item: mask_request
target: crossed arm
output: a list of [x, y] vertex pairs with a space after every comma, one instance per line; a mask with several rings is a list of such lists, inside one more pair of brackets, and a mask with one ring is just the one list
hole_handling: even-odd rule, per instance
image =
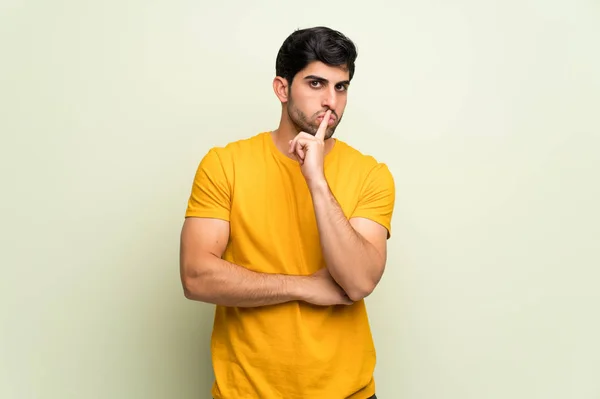
[[369, 219], [359, 217], [347, 219], [326, 182], [311, 188], [311, 192], [320, 238], [322, 252], [331, 275], [353, 301], [357, 301], [366, 297], [372, 292], [380, 280], [384, 271], [387, 257], [387, 244], [388, 232], [385, 227]]
[[247, 307], [264, 306], [282, 303], [298, 299], [297, 287], [294, 283], [298, 283], [297, 279], [292, 279], [291, 276], [257, 273], [243, 267], [233, 264], [222, 259], [229, 237], [230, 230], [228, 221], [210, 218], [187, 218], [184, 223], [181, 234], [180, 251], [180, 272], [184, 294], [188, 299], [217, 304], [225, 306]]
[[[319, 229], [325, 239], [320, 242], [323, 247], [332, 249], [324, 252], [329, 266], [309, 276], [301, 276], [261, 273], [255, 272], [222, 259], [229, 237], [229, 223], [223, 220], [207, 218], [187, 218], [182, 229], [180, 249], [180, 272], [184, 294], [188, 299], [227, 306], [242, 307], [253, 307], [273, 305], [298, 300], [305, 301], [319, 306], [348, 305], [365, 297], [373, 290], [383, 271], [383, 264], [376, 248], [363, 235], [367, 235], [385, 249], [385, 241], [381, 241], [380, 226], [366, 219], [355, 218], [349, 223], [343, 216], [336, 202], [331, 202], [329, 206], [317, 206], [317, 212], [329, 218], [323, 222], [319, 222]], [[350, 223], [354, 225], [362, 234], [356, 232]]]
[[190, 200], [193, 211], [187, 213], [196, 216], [187, 218], [182, 229], [180, 248], [180, 273], [185, 296], [189, 299], [228, 306], [249, 307], [270, 305], [299, 300], [322, 306], [353, 303], [369, 295], [380, 280], [384, 270], [386, 259], [387, 228], [372, 220], [381, 220], [383, 224], [389, 221], [393, 204], [394, 192], [388, 174], [373, 175], [363, 192], [355, 216], [348, 220], [327, 184], [315, 184], [310, 187], [323, 256], [327, 267], [310, 276], [298, 276], [258, 273], [226, 261], [222, 258], [229, 239], [229, 222], [221, 219], [227, 216], [229, 199], [223, 175], [208, 177], [209, 171], [222, 171], [218, 157], [206, 157], [197, 174], [193, 194]]
[[325, 268], [310, 276], [267, 273], [256, 272], [222, 259], [229, 237], [229, 221], [209, 218], [187, 218], [182, 229], [180, 256], [180, 273], [185, 296], [189, 299], [225, 306], [242, 307], [255, 307], [279, 304], [291, 301], [305, 301], [318, 306], [349, 305], [353, 303]]
[[222, 257], [229, 239], [229, 223], [223, 220], [207, 218], [187, 218], [182, 229], [180, 249], [180, 272], [185, 296], [189, 299], [228, 306], [249, 307], [272, 305], [297, 300], [303, 300], [318, 305], [348, 304], [363, 299], [371, 293], [381, 279], [386, 264], [388, 231], [384, 226], [367, 218], [355, 217], [348, 220], [326, 183], [310, 187], [322, 251], [327, 268], [311, 276], [298, 276], [258, 273], [226, 261]]

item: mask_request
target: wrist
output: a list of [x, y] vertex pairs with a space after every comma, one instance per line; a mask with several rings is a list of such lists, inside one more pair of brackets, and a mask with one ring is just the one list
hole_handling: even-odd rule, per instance
[[307, 184], [310, 192], [314, 195], [315, 194], [326, 193], [329, 189], [328, 183], [325, 177], [324, 176], [316, 179], [307, 180]]
[[286, 282], [286, 290], [290, 296], [294, 300], [302, 301], [306, 301], [308, 297], [308, 293], [310, 292], [309, 284], [310, 286], [310, 276], [287, 276], [289, 277]]

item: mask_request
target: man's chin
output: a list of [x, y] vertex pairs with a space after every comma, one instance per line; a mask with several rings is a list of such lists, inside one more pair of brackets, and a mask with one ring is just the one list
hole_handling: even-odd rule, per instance
[[[315, 136], [320, 126], [320, 124], [312, 124], [308, 125], [302, 126], [302, 131], [309, 134], [313, 136]], [[325, 139], [331, 138], [333, 135], [338, 125], [334, 123], [334, 125], [327, 128], [325, 136]]]
[[305, 132], [310, 134], [311, 135], [315, 136], [318, 130], [318, 126], [317, 126], [309, 125], [311, 126], [307, 126], [302, 130]]
[[[337, 124], [333, 124], [335, 125], [329, 127], [326, 129], [325, 138], [330, 138], [334, 133], [337, 127]], [[318, 130], [319, 126], [313, 127], [312, 125], [311, 127], [310, 134], [314, 136]]]

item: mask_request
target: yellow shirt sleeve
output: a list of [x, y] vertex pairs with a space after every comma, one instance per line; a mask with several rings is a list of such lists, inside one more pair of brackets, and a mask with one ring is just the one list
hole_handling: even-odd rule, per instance
[[384, 164], [377, 164], [368, 175], [360, 194], [358, 204], [351, 217], [360, 217], [372, 220], [384, 226], [388, 231], [388, 239], [391, 235], [391, 223], [395, 202], [395, 185], [393, 177], [388, 167]]
[[216, 149], [212, 148], [204, 157], [201, 161], [197, 169], [194, 179], [191, 194], [189, 198], [185, 217], [202, 217], [222, 219], [228, 221], [230, 220], [231, 197], [230, 185], [220, 157]]

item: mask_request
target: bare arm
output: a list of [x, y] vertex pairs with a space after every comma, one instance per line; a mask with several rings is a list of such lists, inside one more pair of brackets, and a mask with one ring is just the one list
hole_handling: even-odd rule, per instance
[[363, 197], [363, 207], [370, 206], [370, 210], [363, 209], [355, 215], [366, 215], [370, 217], [354, 217], [348, 220], [328, 185], [324, 171], [325, 134], [330, 121], [331, 110], [327, 110], [315, 135], [302, 132], [290, 141], [288, 150], [298, 161], [309, 188], [313, 202], [322, 251], [329, 273], [345, 291], [351, 300], [357, 301], [369, 295], [381, 279], [386, 263], [388, 230], [385, 226], [370, 219], [383, 221], [391, 215], [395, 193], [391, 175], [381, 168], [382, 174], [375, 177], [375, 181], [368, 185]]
[[333, 278], [328, 285], [326, 279], [316, 277], [258, 273], [226, 261], [221, 258], [229, 241], [229, 223], [223, 220], [200, 218], [188, 218], [184, 223], [181, 236], [180, 263], [181, 278], [185, 296], [190, 299], [224, 306], [243, 307], [254, 307], [279, 304], [296, 300], [303, 300], [322, 305], [349, 303], [348, 299], [343, 297], [342, 290], [335, 290]]
[[318, 184], [311, 185], [310, 190], [312, 195], [323, 254], [330, 273], [339, 285], [344, 288], [348, 295], [353, 301], [357, 301], [369, 295], [381, 279], [385, 267], [387, 254], [387, 229], [381, 225], [366, 218], [355, 218], [347, 220], [340, 206], [325, 181]]

